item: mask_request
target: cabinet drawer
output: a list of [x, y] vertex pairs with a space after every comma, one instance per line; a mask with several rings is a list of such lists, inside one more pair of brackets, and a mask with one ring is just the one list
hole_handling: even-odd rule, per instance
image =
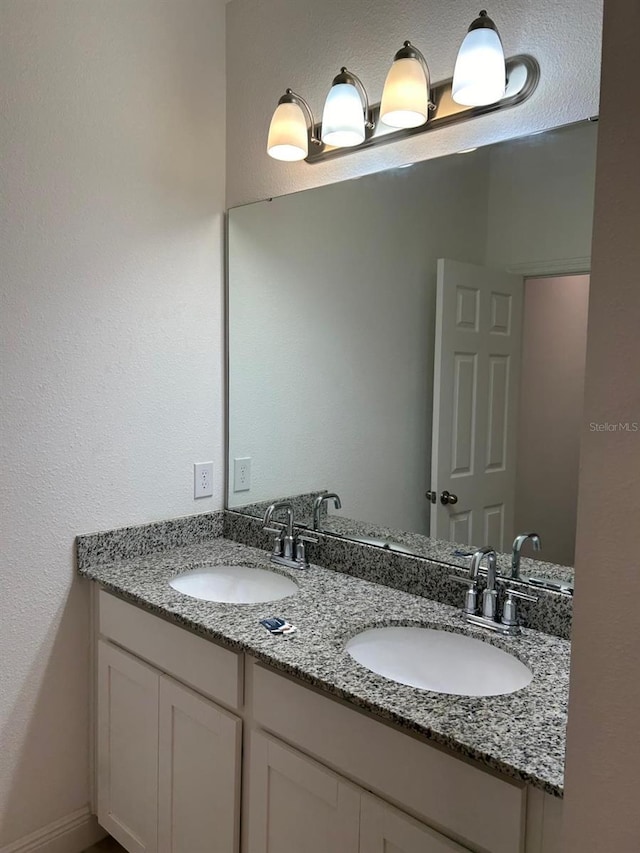
[[99, 631], [103, 637], [126, 649], [201, 693], [232, 709], [240, 709], [242, 702], [242, 684], [243, 656], [197, 636], [182, 628], [165, 621], [102, 590], [99, 593]]
[[445, 752], [257, 664], [253, 664], [250, 673], [255, 720], [263, 727], [368, 789], [397, 804], [446, 834], [495, 853], [518, 853], [523, 849], [526, 794], [526, 786], [496, 776]]

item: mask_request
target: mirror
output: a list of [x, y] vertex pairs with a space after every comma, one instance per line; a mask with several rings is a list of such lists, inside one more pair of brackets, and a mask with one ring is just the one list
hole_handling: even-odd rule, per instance
[[488, 544], [509, 554], [515, 534], [535, 530], [542, 540], [541, 561], [571, 567], [574, 553], [579, 437], [581, 427], [597, 124], [584, 123], [233, 209], [228, 217], [228, 508], [260, 516], [270, 501], [296, 495], [297, 512], [310, 526], [312, 496], [326, 490], [340, 494], [341, 510], [325, 501], [319, 526], [326, 532], [463, 566], [472, 547]]

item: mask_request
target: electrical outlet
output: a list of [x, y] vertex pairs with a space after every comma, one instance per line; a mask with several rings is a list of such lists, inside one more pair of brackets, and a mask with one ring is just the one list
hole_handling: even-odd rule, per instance
[[239, 492], [250, 491], [251, 485], [251, 458], [247, 457], [243, 458], [234, 458], [234, 492]]
[[213, 462], [205, 463], [194, 463], [194, 499], [212, 496], [213, 492]]

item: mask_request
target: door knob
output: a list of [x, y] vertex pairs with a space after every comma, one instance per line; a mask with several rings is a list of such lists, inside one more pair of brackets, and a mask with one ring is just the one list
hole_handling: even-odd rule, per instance
[[443, 490], [440, 496], [440, 500], [443, 505], [452, 505], [457, 503], [458, 499], [457, 495], [453, 494], [446, 490]]
[[435, 504], [437, 499], [437, 493], [432, 490], [428, 490], [425, 495], [428, 501], [429, 501], [433, 504]]

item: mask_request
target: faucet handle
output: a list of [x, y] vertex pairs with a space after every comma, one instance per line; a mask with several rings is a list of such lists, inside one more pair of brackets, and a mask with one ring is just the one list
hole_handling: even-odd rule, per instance
[[466, 578], [455, 575], [449, 575], [449, 580], [464, 584], [468, 587], [465, 596], [464, 613], [468, 615], [475, 615], [478, 608], [478, 594], [477, 581], [473, 578]]
[[309, 563], [306, 554], [306, 543], [319, 543], [319, 538], [305, 534], [301, 532], [297, 536], [295, 542], [295, 560], [298, 565], [303, 568], [309, 568]]
[[462, 577], [458, 575], [452, 574], [448, 576], [449, 580], [463, 584], [470, 585], [474, 585], [473, 586], [477, 585], [477, 581], [475, 579], [468, 577]]
[[517, 602], [513, 599], [519, 599], [531, 602], [538, 602], [538, 597], [510, 587], [505, 590], [506, 598], [504, 604], [501, 623], [519, 633], [517, 614]]
[[514, 588], [507, 588], [504, 593], [509, 597], [513, 597], [534, 603], [538, 601], [538, 597], [521, 591]]
[[273, 546], [272, 556], [282, 556], [283, 550], [283, 536], [285, 531], [284, 527], [279, 528], [266, 526], [262, 528], [264, 532], [275, 534]]
[[517, 587], [511, 585], [516, 581], [525, 584], [526, 581], [502, 575], [497, 575], [496, 580], [504, 589], [504, 594], [510, 596], [524, 600], [534, 602], [538, 601], [538, 597], [526, 592], [522, 591]]

